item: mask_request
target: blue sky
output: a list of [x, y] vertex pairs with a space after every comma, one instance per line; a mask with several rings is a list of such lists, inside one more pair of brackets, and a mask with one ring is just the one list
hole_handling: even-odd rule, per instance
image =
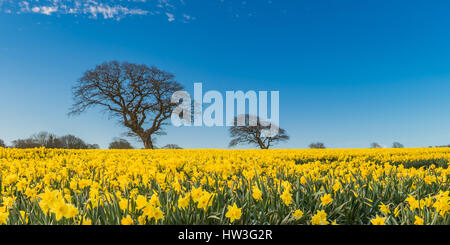
[[[127, 130], [106, 115], [94, 109], [76, 118], [66, 116], [72, 102], [71, 88], [84, 71], [105, 61], [116, 60], [154, 65], [175, 74], [179, 82], [192, 92], [194, 82], [203, 82], [203, 90], [218, 90], [224, 93], [228, 90], [280, 90], [280, 126], [286, 129], [291, 138], [289, 142], [278, 145], [277, 148], [306, 148], [310, 142], [321, 141], [331, 148], [366, 148], [373, 141], [389, 147], [396, 140], [408, 147], [450, 144], [450, 22], [448, 1], [435, 1], [431, 4], [424, 1], [353, 1], [345, 0], [325, 1], [249, 0], [245, 1], [217, 0], [194, 1], [190, 0], [90, 1], [18, 1], [0, 0], [0, 138], [9, 143], [14, 139], [26, 137], [43, 130], [60, 135], [69, 133], [79, 136], [89, 143], [99, 143], [104, 149], [113, 138], [119, 136]], [[181, 128], [167, 127], [167, 135], [158, 138], [157, 145], [175, 143], [187, 148], [226, 148], [229, 140], [227, 128]], [[138, 141], [131, 140], [136, 147], [142, 146]]]

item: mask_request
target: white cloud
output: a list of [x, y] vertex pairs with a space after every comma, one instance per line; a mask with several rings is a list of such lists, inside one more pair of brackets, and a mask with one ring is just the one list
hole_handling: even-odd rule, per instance
[[40, 12], [40, 8], [38, 7], [34, 7], [30, 10], [35, 13], [39, 13]]
[[170, 13], [166, 13], [167, 17], [168, 17], [168, 21], [171, 22], [175, 20], [174, 15]]
[[38, 13], [44, 14], [46, 15], [50, 15], [58, 10], [58, 7], [54, 6], [43, 6], [41, 7], [33, 7], [32, 10], [33, 12]]
[[[92, 18], [114, 19], [118, 20], [125, 17], [138, 15], [142, 16], [147, 15], [154, 15], [165, 14], [167, 17], [169, 22], [175, 21], [176, 17], [177, 7], [185, 5], [184, 0], [38, 0], [16, 1], [0, 0], [0, 12], [12, 12], [19, 14], [37, 14], [50, 15], [57, 14], [58, 16], [65, 15], [70, 15], [85, 16]], [[196, 18], [194, 18], [188, 15], [182, 17], [186, 20], [192, 20]]]

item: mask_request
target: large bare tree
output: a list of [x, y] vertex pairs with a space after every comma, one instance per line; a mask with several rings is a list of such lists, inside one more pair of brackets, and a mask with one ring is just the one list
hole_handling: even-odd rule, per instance
[[106, 110], [114, 117], [118, 119], [121, 124], [129, 129], [128, 136], [135, 136], [141, 139], [146, 149], [154, 149], [153, 140], [153, 136], [163, 134], [163, 126], [177, 104], [171, 102], [171, 97], [174, 92], [184, 89], [181, 85], [174, 80], [174, 75], [152, 66], [141, 65], [124, 62], [110, 61], [97, 66], [93, 69], [86, 71], [73, 88], [73, 94], [74, 102], [69, 115], [77, 115], [94, 106], [98, 106]]
[[[230, 127], [229, 131], [232, 139], [229, 144], [229, 147], [233, 147], [240, 144], [252, 144], [257, 146], [262, 149], [268, 149], [275, 144], [283, 141], [287, 141], [290, 137], [286, 134], [286, 130], [282, 129], [277, 126], [268, 124], [268, 122], [263, 121], [258, 117], [246, 114], [244, 115], [240, 115], [234, 119], [234, 126]], [[266, 136], [263, 132], [263, 130], [272, 130], [275, 128], [278, 132], [272, 136]], [[245, 121], [244, 126], [237, 126], [239, 120]], [[256, 123], [251, 124], [252, 121]]]

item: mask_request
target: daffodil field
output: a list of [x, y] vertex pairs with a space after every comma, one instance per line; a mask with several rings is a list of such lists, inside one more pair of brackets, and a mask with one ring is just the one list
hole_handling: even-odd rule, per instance
[[450, 148], [384, 149], [314, 150], [58, 150], [41, 148], [24, 150], [0, 148], [0, 224], [14, 225], [23, 224], [93, 225], [216, 224], [258, 224], [321, 225], [344, 224], [367, 225], [450, 225], [449, 174]]

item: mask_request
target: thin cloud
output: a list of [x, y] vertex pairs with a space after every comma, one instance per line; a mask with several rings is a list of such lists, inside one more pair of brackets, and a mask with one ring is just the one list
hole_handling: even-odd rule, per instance
[[168, 21], [171, 22], [175, 20], [174, 15], [175, 14], [167, 13], [166, 14], [168, 18]]
[[[60, 16], [69, 15], [94, 19], [106, 19], [119, 20], [127, 17], [136, 16], [146, 16], [150, 15], [154, 16], [158, 15], [165, 18], [170, 22], [176, 21], [186, 23], [196, 20], [196, 17], [187, 11], [188, 4], [199, 0], [101, 0], [0, 0], [0, 13], [19, 14], [39, 14], [49, 16]], [[231, 0], [213, 0], [220, 3], [219, 9], [224, 10], [230, 14], [233, 18], [248, 17], [253, 17], [256, 15], [254, 7], [263, 5], [269, 8], [272, 4], [272, 0], [243, 0], [239, 1]], [[202, 0], [205, 1], [214, 1], [212, 0]]]
[[[175, 21], [176, 17], [176, 11], [178, 6], [182, 7], [185, 5], [184, 0], [98, 0], [28, 0], [24, 1], [0, 0], [0, 12], [20, 14], [30, 14], [55, 15], [59, 16], [66, 15], [85, 16], [94, 19], [98, 18], [119, 20], [125, 17], [134, 16], [141, 16], [165, 14], [169, 22]], [[190, 21], [195, 18], [189, 18]]]

